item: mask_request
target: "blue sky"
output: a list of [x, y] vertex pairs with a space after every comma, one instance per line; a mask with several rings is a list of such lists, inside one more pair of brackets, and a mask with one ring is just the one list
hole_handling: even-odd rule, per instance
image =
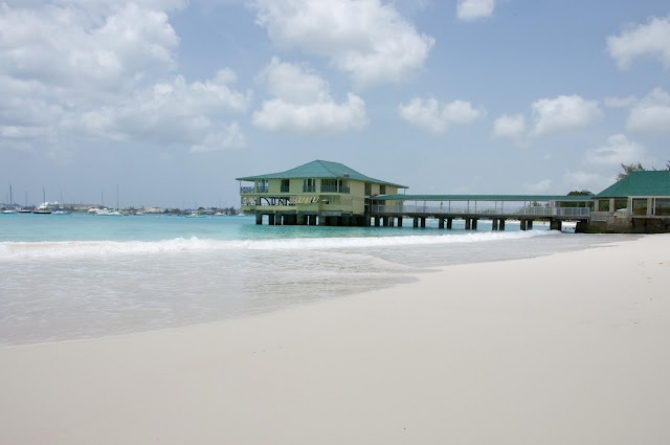
[[670, 156], [670, 7], [666, 1], [644, 0], [573, 1], [489, 0], [235, 0], [49, 1], [25, 0], [0, 3], [0, 201], [7, 201], [10, 183], [17, 202], [41, 203], [43, 187], [49, 201], [115, 204], [117, 185], [121, 206], [239, 206], [237, 177], [277, 172], [317, 159], [341, 162], [369, 176], [409, 185], [408, 193], [524, 193], [563, 194], [576, 189], [601, 190], [612, 183], [622, 163], [640, 162], [647, 167], [665, 168]]

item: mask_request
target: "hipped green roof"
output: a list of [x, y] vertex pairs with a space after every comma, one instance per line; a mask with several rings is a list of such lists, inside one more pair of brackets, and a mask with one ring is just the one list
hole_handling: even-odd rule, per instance
[[670, 196], [670, 171], [636, 171], [630, 173], [625, 177], [596, 195], [596, 198], [620, 198], [634, 196], [652, 197], [661, 196]]
[[266, 179], [293, 179], [306, 178], [323, 179], [327, 178], [338, 179], [350, 179], [379, 184], [394, 186], [401, 188], [409, 188], [406, 186], [402, 185], [380, 180], [368, 177], [343, 164], [334, 162], [320, 160], [316, 160], [283, 172], [262, 175], [237, 178], [236, 179], [242, 181], [252, 181]]

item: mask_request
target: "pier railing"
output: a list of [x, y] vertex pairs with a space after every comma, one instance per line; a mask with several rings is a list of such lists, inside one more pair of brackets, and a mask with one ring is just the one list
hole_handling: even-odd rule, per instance
[[484, 217], [491, 216], [515, 216], [554, 217], [564, 217], [587, 218], [590, 216], [590, 208], [586, 207], [555, 207], [533, 206], [523, 207], [514, 209], [496, 208], [482, 208], [478, 209], [473, 206], [454, 205], [448, 206], [395, 204], [393, 205], [376, 205], [372, 206], [372, 212], [378, 214], [417, 214], [453, 216], [466, 215], [480, 216]]

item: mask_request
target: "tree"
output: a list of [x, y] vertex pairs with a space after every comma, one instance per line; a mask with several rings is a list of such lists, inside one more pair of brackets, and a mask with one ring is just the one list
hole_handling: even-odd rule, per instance
[[[586, 190], [574, 190], [569, 192], [567, 195], [570, 196], [590, 196], [594, 195], [592, 191]], [[560, 202], [560, 207], [582, 207], [586, 206], [586, 203], [576, 202], [562, 202], [561, 204]]]
[[588, 190], [575, 190], [570, 192], [566, 195], [571, 196], [590, 196], [594, 193]]
[[623, 170], [624, 171], [618, 174], [617, 180], [620, 180], [628, 176], [631, 172], [638, 171], [646, 171], [646, 170], [642, 165], [641, 163], [637, 163], [625, 164], [622, 163], [621, 166]]

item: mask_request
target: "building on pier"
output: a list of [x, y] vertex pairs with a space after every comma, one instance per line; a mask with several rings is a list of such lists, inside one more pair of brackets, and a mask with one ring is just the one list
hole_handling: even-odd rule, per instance
[[269, 225], [317, 225], [365, 226], [370, 224], [371, 197], [378, 195], [396, 194], [407, 186], [368, 177], [341, 163], [317, 160], [283, 172], [237, 178], [240, 182], [241, 210], [248, 214], [255, 214], [257, 224], [262, 224], [265, 217]]
[[633, 172], [595, 196], [571, 195], [414, 195], [400, 194], [407, 186], [370, 178], [342, 164], [317, 160], [281, 173], [239, 178], [243, 213], [256, 215], [256, 223], [261, 225], [266, 217], [270, 225], [290, 224], [366, 226], [402, 226], [405, 219], [412, 219], [414, 227], [425, 227], [427, 219], [437, 220], [439, 228], [451, 229], [454, 220], [464, 221], [465, 230], [477, 230], [479, 220], [491, 221], [492, 230], [505, 230], [506, 221], [518, 221], [521, 230], [531, 229], [534, 221], [547, 221], [551, 229], [560, 230], [566, 220], [576, 224], [575, 231], [629, 233], [670, 232], [670, 171], [649, 171]]
[[596, 195], [593, 199], [595, 204], [588, 226], [588, 231], [593, 232], [638, 233], [670, 232], [670, 171], [636, 171], [630, 173], [625, 177]]

